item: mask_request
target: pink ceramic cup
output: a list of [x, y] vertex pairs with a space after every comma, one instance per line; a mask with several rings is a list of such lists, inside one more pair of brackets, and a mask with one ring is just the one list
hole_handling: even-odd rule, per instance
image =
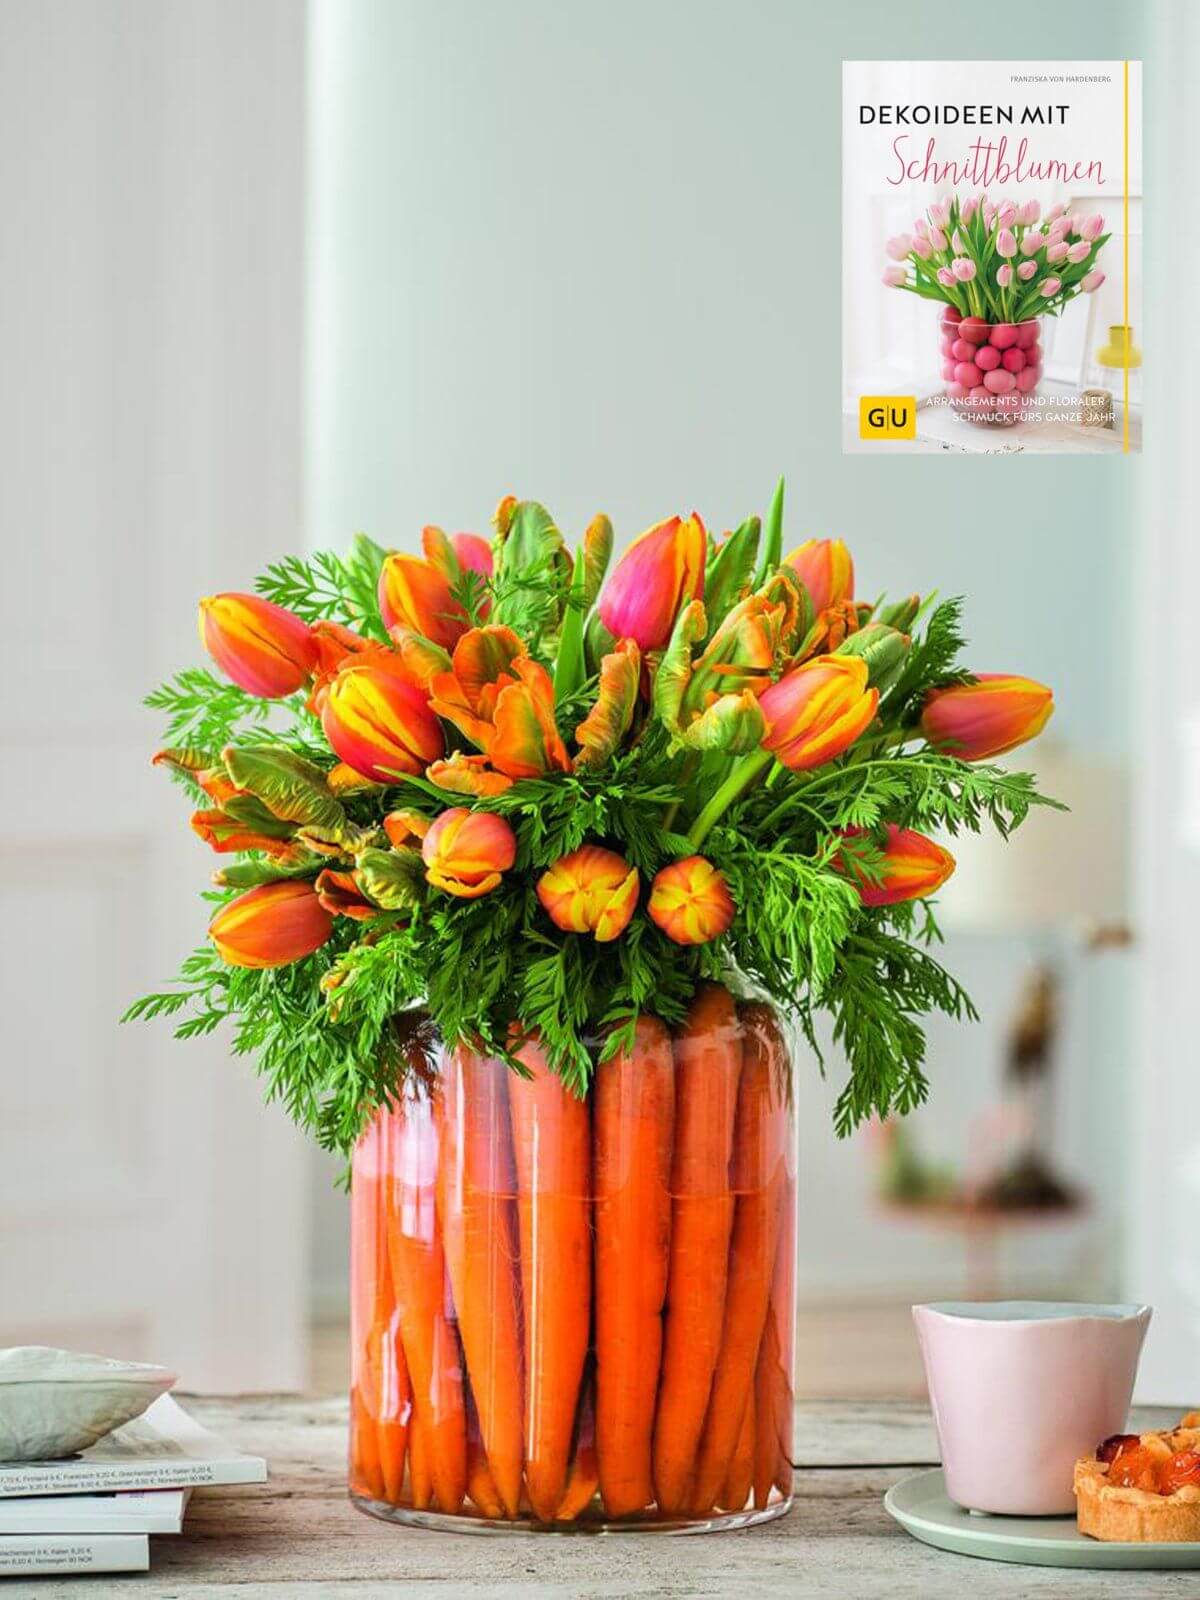
[[1021, 1515], [1059, 1515], [1074, 1511], [1072, 1476], [1075, 1461], [1125, 1425], [1140, 1353], [1152, 1310], [1144, 1305], [1097, 1305], [1043, 1302], [940, 1302], [913, 1307], [949, 1497], [961, 1506], [977, 1511]]

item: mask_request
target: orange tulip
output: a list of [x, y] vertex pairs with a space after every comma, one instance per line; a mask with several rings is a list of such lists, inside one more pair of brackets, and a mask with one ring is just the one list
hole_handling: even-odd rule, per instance
[[355, 920], [368, 921], [379, 915], [381, 910], [364, 896], [358, 884], [354, 873], [332, 869], [323, 869], [315, 879], [315, 890], [322, 907], [332, 915], [342, 915]]
[[192, 829], [219, 854], [255, 850], [277, 857], [295, 856], [296, 851], [291, 841], [295, 830], [294, 825], [275, 818], [262, 806], [261, 815], [249, 820], [232, 816], [223, 809], [196, 811], [190, 819]]
[[879, 697], [877, 690], [867, 688], [869, 667], [862, 657], [827, 655], [806, 662], [792, 670], [760, 695], [759, 704], [767, 723], [767, 734], [761, 743], [791, 770], [805, 770], [825, 763], [843, 752], [863, 733], [875, 716]]
[[456, 750], [448, 759], [435, 762], [428, 768], [425, 775], [428, 781], [448, 792], [480, 798], [500, 794], [511, 788], [515, 780], [491, 769], [488, 759], [485, 755], [466, 755]]
[[507, 820], [491, 813], [456, 807], [441, 813], [429, 828], [422, 841], [422, 856], [425, 863], [427, 881], [435, 887], [457, 897], [474, 898], [488, 893], [500, 884], [502, 875], [516, 860], [516, 838]]
[[1039, 735], [1054, 711], [1053, 690], [1026, 677], [998, 674], [978, 674], [974, 681], [932, 691], [926, 700], [921, 720], [921, 730], [930, 744], [965, 761], [976, 761], [999, 755]]
[[797, 573], [808, 590], [814, 613], [818, 615], [853, 598], [854, 582], [854, 565], [849, 551], [841, 539], [807, 540], [785, 557], [785, 563]]
[[214, 764], [215, 758], [206, 752], [186, 747], [167, 747], [156, 752], [152, 759], [151, 765], [163, 765], [187, 774], [218, 806], [223, 806], [230, 799], [244, 793], [229, 777], [224, 767]]
[[378, 587], [378, 604], [385, 628], [406, 627], [443, 648], [450, 650], [471, 624], [462, 606], [452, 598], [451, 590], [463, 567], [489, 577], [492, 569], [491, 552], [486, 542], [474, 535], [460, 534], [449, 540], [439, 529], [427, 527], [422, 534], [424, 558], [397, 552], [387, 557], [381, 570]]
[[234, 966], [257, 969], [283, 966], [310, 954], [326, 942], [332, 930], [333, 918], [321, 903], [311, 883], [292, 878], [265, 884], [248, 891], [225, 906], [213, 919], [208, 931], [222, 959]]
[[689, 601], [703, 597], [707, 536], [702, 519], [695, 513], [685, 520], [675, 516], [650, 528], [636, 539], [618, 561], [602, 591], [598, 609], [601, 620], [615, 639], [632, 638], [643, 651], [662, 648], [670, 637], [678, 611]]
[[487, 626], [468, 631], [454, 647], [451, 671], [434, 674], [430, 680], [431, 710], [450, 721], [482, 750], [491, 768], [512, 779], [537, 776], [553, 770], [569, 772], [573, 767], [555, 723], [553, 683], [545, 669], [526, 655], [520, 637], [507, 627]]
[[732, 923], [736, 909], [724, 875], [703, 856], [694, 855], [673, 862], [659, 871], [653, 882], [647, 908], [649, 916], [666, 936], [677, 944], [696, 945], [709, 942], [724, 933]]
[[246, 693], [262, 698], [278, 698], [298, 691], [317, 667], [318, 650], [310, 628], [303, 620], [285, 608], [255, 595], [227, 593], [201, 599], [199, 611], [199, 629], [201, 642], [223, 672]]
[[327, 685], [320, 714], [324, 734], [337, 757], [366, 778], [383, 784], [395, 782], [398, 774], [420, 774], [445, 751], [442, 730], [420, 689], [367, 657], [349, 659]]
[[399, 809], [388, 814], [383, 820], [384, 829], [393, 850], [419, 850], [422, 842], [430, 829], [430, 821], [420, 813], [410, 809]]
[[543, 873], [536, 886], [538, 898], [551, 920], [563, 931], [593, 934], [597, 942], [607, 942], [616, 938], [629, 923], [638, 900], [639, 874], [621, 855], [595, 845], [580, 848], [561, 858]]
[[[878, 882], [871, 882], [850, 856], [844, 853], [840, 859], [841, 866], [856, 882], [862, 903], [873, 908], [926, 897], [936, 892], [955, 870], [955, 859], [948, 850], [915, 830], [905, 829], [889, 823], [886, 827], [886, 841], [882, 847], [880, 865], [882, 876]], [[847, 829], [844, 836], [851, 838], [862, 836], [867, 830]]]

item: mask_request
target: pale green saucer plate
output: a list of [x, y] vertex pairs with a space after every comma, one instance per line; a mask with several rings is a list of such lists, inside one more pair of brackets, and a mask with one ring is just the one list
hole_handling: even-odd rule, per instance
[[1101, 1543], [1078, 1533], [1073, 1517], [1033, 1518], [979, 1514], [966, 1511], [948, 1499], [941, 1469], [920, 1472], [893, 1486], [884, 1497], [885, 1509], [915, 1538], [930, 1545], [966, 1556], [1015, 1563], [1080, 1568], [1141, 1569], [1200, 1568], [1200, 1543]]

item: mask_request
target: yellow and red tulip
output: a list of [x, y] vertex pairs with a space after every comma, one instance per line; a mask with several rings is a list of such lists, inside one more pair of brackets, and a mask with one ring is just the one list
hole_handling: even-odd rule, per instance
[[593, 934], [597, 942], [607, 942], [616, 938], [629, 923], [637, 903], [639, 887], [639, 874], [620, 854], [596, 845], [586, 845], [561, 858], [543, 873], [536, 886], [538, 898], [551, 920], [563, 931]]
[[516, 854], [516, 839], [509, 822], [495, 814], [456, 807], [441, 813], [430, 826], [422, 842], [422, 857], [425, 863], [427, 880], [432, 886], [456, 897], [475, 898], [491, 892], [500, 884], [503, 873], [513, 866]]
[[965, 761], [978, 761], [1002, 754], [1039, 735], [1055, 709], [1052, 689], [1022, 676], [999, 674], [978, 674], [974, 681], [934, 690], [926, 700], [921, 719], [921, 731], [931, 745]]
[[398, 553], [387, 556], [378, 583], [378, 604], [385, 628], [405, 627], [444, 649], [450, 649], [470, 626], [469, 617], [450, 592], [463, 567], [489, 577], [492, 570], [491, 550], [487, 542], [475, 535], [459, 534], [449, 538], [439, 528], [425, 527], [422, 537], [424, 558]]
[[733, 920], [736, 908], [724, 876], [706, 857], [695, 855], [672, 862], [660, 870], [653, 881], [647, 907], [648, 915], [668, 938], [681, 945], [696, 945], [709, 942], [727, 931]]
[[[843, 870], [855, 880], [862, 903], [872, 908], [927, 897], [935, 893], [954, 871], [956, 863], [950, 852], [933, 840], [912, 829], [903, 829], [889, 822], [878, 865], [882, 875], [877, 882], [871, 882], [849, 853], [844, 853], [839, 860]], [[863, 836], [865, 829], [847, 829], [844, 836], [851, 838]]]
[[569, 772], [573, 767], [555, 723], [553, 683], [545, 669], [525, 654], [521, 638], [507, 627], [488, 626], [468, 631], [455, 646], [450, 672], [434, 674], [430, 681], [432, 711], [454, 723], [483, 753], [494, 770], [512, 779], [538, 776], [550, 771]]
[[210, 924], [209, 933], [222, 959], [234, 966], [259, 969], [283, 966], [310, 954], [326, 942], [332, 930], [333, 917], [321, 903], [311, 883], [303, 880], [291, 879], [264, 884], [247, 892], [223, 907]]
[[638, 700], [641, 670], [641, 654], [633, 639], [623, 639], [614, 651], [601, 659], [597, 699], [585, 719], [576, 726], [575, 736], [581, 750], [577, 760], [580, 766], [601, 766], [617, 749], [631, 726]]
[[600, 619], [615, 639], [632, 638], [644, 652], [666, 645], [681, 607], [693, 600], [702, 598], [707, 551], [707, 534], [701, 518], [694, 513], [688, 518], [672, 517], [641, 534], [618, 561], [602, 591], [598, 608]]
[[308, 624], [289, 610], [255, 595], [227, 593], [201, 599], [199, 610], [199, 630], [202, 643], [220, 669], [245, 692], [260, 698], [278, 698], [298, 691], [317, 667], [318, 648]]
[[336, 756], [364, 777], [383, 784], [394, 782], [398, 774], [420, 774], [445, 752], [442, 730], [423, 693], [402, 677], [365, 657], [348, 660], [329, 683], [322, 699], [321, 720], [324, 733]]
[[355, 920], [368, 921], [380, 914], [379, 908], [366, 898], [358, 884], [354, 873], [326, 868], [319, 873], [315, 881], [315, 890], [322, 907], [333, 916], [342, 915]]
[[785, 563], [797, 573], [808, 591], [814, 613], [818, 615], [853, 598], [854, 584], [854, 565], [849, 551], [842, 540], [826, 538], [805, 541], [785, 556]]
[[488, 757], [484, 755], [469, 755], [456, 751], [447, 759], [435, 762], [428, 768], [425, 775], [428, 781], [447, 792], [480, 798], [497, 795], [512, 787], [515, 780], [491, 768]]
[[758, 698], [768, 728], [762, 746], [773, 752], [781, 763], [793, 770], [806, 770], [829, 761], [849, 748], [874, 719], [878, 704], [878, 691], [868, 687], [869, 666], [863, 658], [845, 655], [828, 655], [815, 658], [794, 668]]

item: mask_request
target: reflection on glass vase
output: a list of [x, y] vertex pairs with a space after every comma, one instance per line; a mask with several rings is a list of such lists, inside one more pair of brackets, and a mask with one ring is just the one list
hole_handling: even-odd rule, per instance
[[1036, 399], [1042, 364], [1039, 318], [1019, 323], [990, 324], [976, 317], [964, 317], [953, 307], [943, 306], [939, 317], [940, 365], [946, 399], [957, 414], [978, 424], [1006, 426], [1022, 420], [1037, 419]]
[[579, 1098], [550, 1072], [536, 1043], [519, 1049], [528, 1078], [481, 1054], [444, 1050], [424, 1020], [408, 1021], [412, 1070], [395, 1107], [380, 1112], [357, 1146], [352, 1169], [352, 1365], [350, 1491], [360, 1509], [398, 1522], [481, 1531], [703, 1530], [742, 1526], [780, 1515], [791, 1505], [795, 1187], [791, 1061], [785, 1034], [771, 1006], [710, 983], [699, 990], [684, 1023], [671, 1031], [650, 1015], [639, 1018], [632, 1048], [594, 1062], [586, 1093]]

